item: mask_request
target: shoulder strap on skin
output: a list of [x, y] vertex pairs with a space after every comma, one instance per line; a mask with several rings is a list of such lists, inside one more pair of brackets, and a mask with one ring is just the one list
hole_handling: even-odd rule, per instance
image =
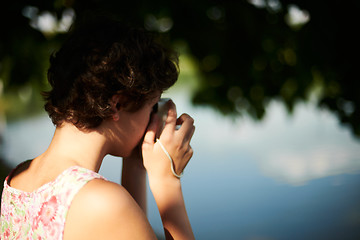
[[53, 194], [58, 196], [62, 196], [63, 202], [61, 203], [65, 206], [70, 207], [72, 201], [74, 197], [77, 193], [85, 184], [94, 179], [102, 179], [106, 180], [104, 177], [97, 173], [82, 167], [75, 166], [66, 170], [66, 173], [60, 178], [58, 182], [54, 184], [54, 190]]

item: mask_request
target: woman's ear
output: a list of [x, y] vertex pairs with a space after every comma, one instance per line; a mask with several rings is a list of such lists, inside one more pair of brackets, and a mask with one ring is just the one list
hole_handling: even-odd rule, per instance
[[112, 97], [110, 101], [111, 108], [113, 111], [114, 112], [112, 117], [114, 121], [118, 121], [119, 120], [119, 116], [121, 107], [121, 102], [120, 104], [121, 98], [122, 97], [118, 94], [117, 94], [113, 96]]
[[114, 94], [116, 95], [113, 95], [110, 101], [110, 103], [111, 107], [114, 112], [119, 111], [121, 107], [121, 103], [122, 97], [118, 94]]

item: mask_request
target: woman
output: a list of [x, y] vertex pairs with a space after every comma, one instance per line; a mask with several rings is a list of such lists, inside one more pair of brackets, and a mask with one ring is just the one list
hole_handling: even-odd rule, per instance
[[[193, 119], [185, 113], [177, 118], [176, 107], [172, 101], [167, 102], [168, 112], [164, 128], [158, 140], [155, 136], [159, 127], [160, 118], [154, 113], [162, 92], [174, 84], [178, 76], [177, 59], [172, 52], [155, 42], [149, 34], [141, 30], [126, 27], [115, 21], [106, 19], [96, 19], [74, 27], [73, 32], [58, 52], [51, 56], [48, 79], [52, 89], [44, 94], [46, 102], [45, 108], [56, 128], [53, 138], [47, 150], [39, 156], [18, 166], [5, 180], [1, 208], [1, 239], [156, 239], [155, 235], [146, 217], [145, 178], [148, 173], [149, 184], [160, 213], [167, 239], [194, 239], [185, 208], [179, 176], [192, 156], [190, 141], [194, 132]], [[103, 158], [108, 154], [123, 157], [122, 186], [108, 181], [98, 174]]]

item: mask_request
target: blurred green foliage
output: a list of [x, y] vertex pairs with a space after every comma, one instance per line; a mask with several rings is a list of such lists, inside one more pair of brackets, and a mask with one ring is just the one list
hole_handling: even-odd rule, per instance
[[5, 115], [11, 120], [30, 114], [41, 108], [40, 90], [46, 89], [46, 70], [48, 66], [48, 57], [63, 41], [69, 19], [74, 17], [75, 21], [93, 12], [110, 14], [139, 26], [143, 26], [149, 30], [161, 33], [163, 37], [180, 46], [186, 45], [200, 73], [200, 77], [193, 93], [193, 103], [211, 106], [223, 113], [234, 117], [246, 113], [259, 121], [265, 116], [267, 104], [272, 100], [280, 100], [291, 112], [299, 101], [313, 100], [321, 107], [327, 108], [335, 114], [342, 123], [350, 127], [355, 136], [360, 136], [359, 83], [357, 73], [359, 62], [358, 14], [360, 9], [360, 2], [355, 0], [343, 2], [320, 0], [263, 0], [211, 1], [207, 0], [189, 1], [167, 1], [163, 0], [145, 1], [86, 0], [18, 0], [3, 2], [3, 10], [0, 16], [1, 31], [0, 46], [0, 114]]

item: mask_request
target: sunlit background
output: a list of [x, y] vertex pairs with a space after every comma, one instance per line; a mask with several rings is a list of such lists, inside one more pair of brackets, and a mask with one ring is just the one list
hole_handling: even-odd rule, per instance
[[[203, 1], [173, 4], [162, 1], [122, 6], [112, 1], [105, 1], [103, 5], [96, 1], [87, 1], [87, 8], [116, 9], [128, 19], [166, 37], [180, 53], [180, 78], [176, 85], [163, 95], [174, 99], [179, 113], [187, 112], [195, 118], [196, 131], [192, 143], [195, 153], [185, 172], [182, 182], [188, 213], [197, 239], [242, 239], [246, 240], [309, 239], [360, 239], [360, 131], [358, 81], [352, 74], [359, 62], [346, 57], [350, 55], [358, 57], [357, 46], [351, 32], [338, 36], [352, 27], [353, 13], [360, 11], [359, 4], [335, 6], [325, 1], [308, 1], [250, 0], [234, 4], [230, 1], [221, 2]], [[83, 2], [74, 0], [38, 4], [9, 4], [9, 10], [18, 15], [15, 29], [6, 28], [10, 35], [0, 41], [0, 121], [2, 180], [10, 168], [27, 159], [33, 158], [46, 149], [54, 131], [53, 125], [42, 109], [40, 91], [46, 89], [46, 68], [49, 54], [58, 47], [73, 21], [87, 10]], [[120, 183], [121, 159], [107, 156], [100, 173], [110, 180]], [[163, 236], [161, 222], [153, 199], [149, 190], [149, 219], [159, 237]], [[2, 19], [2, 26], [10, 24]]]

